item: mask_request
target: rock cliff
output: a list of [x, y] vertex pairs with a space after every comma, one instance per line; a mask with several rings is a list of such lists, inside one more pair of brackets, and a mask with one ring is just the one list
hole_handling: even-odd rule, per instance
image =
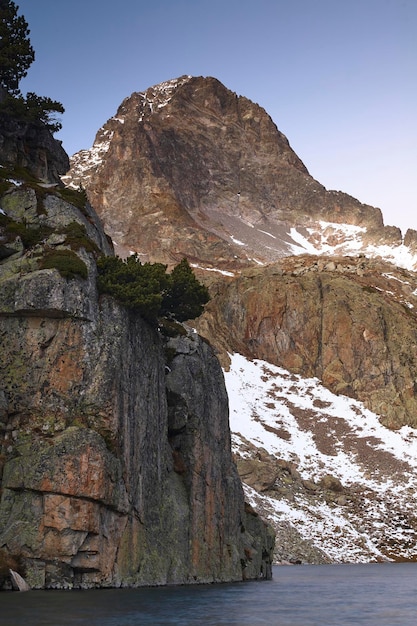
[[417, 395], [415, 387], [417, 364], [412, 346], [417, 344], [416, 292], [417, 284], [415, 273], [394, 267], [388, 263], [363, 257], [338, 257], [329, 258], [306, 256], [288, 258], [262, 269], [248, 269], [235, 279], [219, 281], [212, 289], [213, 297], [195, 327], [215, 345], [223, 365], [228, 366], [228, 353], [236, 352], [251, 358], [261, 359], [306, 377], [316, 377], [334, 393], [346, 395], [363, 401], [368, 408], [379, 415], [383, 423], [393, 429], [406, 425], [416, 427]]
[[61, 184], [60, 176], [68, 170], [69, 164], [69, 159], [60, 142], [54, 139], [51, 133], [44, 125], [17, 120], [3, 112], [0, 115], [0, 144], [1, 164], [10, 166], [23, 168], [41, 182], [49, 184]]
[[0, 232], [3, 255], [0, 264], [0, 487], [0, 548], [3, 556], [24, 561], [28, 583], [35, 588], [58, 588], [212, 582], [270, 577], [274, 535], [253, 509], [245, 505], [242, 486], [231, 456], [227, 398], [222, 371], [210, 347], [191, 330], [178, 337], [165, 338], [155, 329], [108, 297], [99, 298], [96, 287], [96, 256], [113, 252], [96, 216], [82, 193], [59, 189], [47, 192], [40, 184], [9, 182], [1, 197]]

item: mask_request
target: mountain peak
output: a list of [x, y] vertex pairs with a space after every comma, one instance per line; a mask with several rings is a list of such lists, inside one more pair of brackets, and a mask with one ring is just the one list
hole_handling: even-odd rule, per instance
[[[355, 251], [373, 256], [387, 252], [380, 246], [402, 247], [401, 233], [384, 227], [381, 211], [339, 191], [329, 191], [313, 178], [265, 110], [257, 104], [229, 90], [217, 78], [182, 76], [132, 94], [122, 102], [115, 116], [109, 119], [98, 132], [93, 147], [73, 155], [65, 182], [77, 187], [82, 184], [122, 256], [135, 251], [145, 260], [162, 262], [172, 266], [185, 256], [198, 268], [236, 272], [245, 267], [274, 262], [285, 256], [312, 251], [314, 254]], [[407, 267], [415, 266], [414, 254], [407, 261]], [[352, 228], [357, 231], [352, 249]]]

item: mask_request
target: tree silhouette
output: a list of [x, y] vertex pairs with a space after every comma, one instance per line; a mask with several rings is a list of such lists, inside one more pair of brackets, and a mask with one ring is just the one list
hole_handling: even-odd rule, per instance
[[0, 84], [9, 94], [16, 95], [20, 95], [19, 84], [20, 80], [27, 75], [27, 71], [35, 58], [35, 54], [30, 42], [28, 25], [24, 17], [17, 15], [18, 8], [14, 2], [10, 0], [0, 0]]
[[24, 17], [16, 15], [19, 7], [11, 0], [0, 0], [0, 108], [0, 112], [17, 119], [29, 122], [41, 123], [47, 126], [52, 133], [57, 132], [63, 126], [55, 118], [55, 113], [64, 113], [64, 108], [62, 104], [47, 97], [41, 97], [32, 92], [28, 93], [26, 99], [22, 95], [19, 88], [20, 80], [25, 77], [30, 66], [36, 57], [30, 42], [28, 25]]
[[183, 321], [196, 318], [203, 312], [204, 305], [209, 301], [209, 294], [207, 288], [197, 280], [186, 258], [184, 258], [172, 271], [170, 275], [170, 284], [162, 303], [162, 314], [168, 316], [172, 315], [177, 321]]

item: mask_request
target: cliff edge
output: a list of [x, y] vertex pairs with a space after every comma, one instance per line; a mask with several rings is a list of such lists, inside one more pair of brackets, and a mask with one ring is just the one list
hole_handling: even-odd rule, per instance
[[83, 192], [45, 188], [40, 184], [10, 177], [5, 159], [0, 201], [0, 458], [0, 549], [2, 558], [22, 563], [27, 581], [34, 588], [80, 588], [195, 583], [270, 577], [274, 538], [270, 529], [244, 501], [241, 483], [231, 455], [227, 397], [221, 368], [211, 349], [195, 332], [182, 329], [180, 335], [168, 338], [110, 298], [98, 296], [96, 284], [96, 259], [101, 253], [112, 254], [112, 248]]

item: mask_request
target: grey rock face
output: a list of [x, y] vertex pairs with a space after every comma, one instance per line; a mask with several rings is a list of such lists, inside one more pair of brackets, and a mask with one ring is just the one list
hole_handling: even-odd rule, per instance
[[[199, 502], [203, 506], [192, 508], [189, 534], [193, 538], [190, 548], [190, 558], [196, 577], [200, 568], [204, 567], [206, 579], [225, 579], [219, 577], [218, 562], [222, 563], [231, 579], [236, 579], [241, 567], [244, 578], [270, 577], [270, 559], [268, 555], [272, 538], [262, 521], [254, 512], [245, 509], [241, 484], [229, 451], [231, 446], [229, 425], [224, 413], [228, 402], [220, 365], [211, 348], [194, 333], [185, 338], [171, 339], [166, 346], [170, 354], [174, 351], [167, 375], [168, 421], [168, 434], [173, 453], [174, 468], [182, 477], [189, 502]], [[240, 538], [237, 546], [236, 537]]]
[[68, 248], [65, 225], [75, 220], [83, 224], [98, 247], [109, 245], [94, 215], [88, 217], [55, 195], [45, 198], [40, 212], [34, 190], [20, 188], [1, 200], [10, 218], [57, 226], [57, 231], [29, 251], [25, 248], [0, 263], [0, 487], [0, 549], [25, 561], [29, 585], [36, 588], [57, 588], [211, 582], [270, 577], [274, 534], [254, 512], [246, 512], [241, 484], [231, 456], [227, 398], [220, 366], [210, 347], [195, 334], [165, 341], [158, 331], [108, 297], [97, 297], [95, 255], [83, 248], [76, 251], [87, 267], [88, 277], [63, 278], [56, 269], [40, 269], [39, 260], [47, 247]]
[[51, 133], [45, 126], [16, 120], [1, 112], [0, 117], [0, 163], [14, 165], [25, 168], [36, 178], [45, 183], [60, 184], [60, 177], [69, 169], [69, 159], [60, 142], [54, 139]]

